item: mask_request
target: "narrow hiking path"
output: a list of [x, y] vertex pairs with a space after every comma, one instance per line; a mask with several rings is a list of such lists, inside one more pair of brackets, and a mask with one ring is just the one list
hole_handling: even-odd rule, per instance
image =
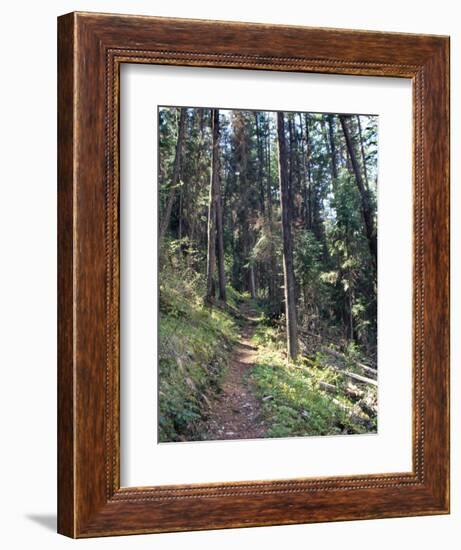
[[257, 349], [250, 342], [257, 322], [256, 315], [250, 304], [245, 303], [240, 307], [240, 312], [245, 321], [240, 333], [240, 338], [233, 350], [222, 386], [222, 393], [211, 402], [206, 431], [208, 440], [241, 439], [252, 439], [264, 437], [266, 429], [261, 414], [260, 403], [256, 397], [248, 375], [256, 362]]

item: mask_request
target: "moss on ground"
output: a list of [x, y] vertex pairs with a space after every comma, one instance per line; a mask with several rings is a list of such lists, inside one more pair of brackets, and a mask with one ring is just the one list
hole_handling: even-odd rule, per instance
[[[287, 361], [282, 327], [267, 320], [255, 301], [227, 286], [227, 305], [208, 308], [203, 305], [204, 280], [182, 263], [179, 270], [177, 257], [163, 266], [160, 277], [159, 350], [159, 442], [198, 440], [206, 437], [206, 418], [210, 400], [219, 394], [232, 349], [239, 336], [239, 325], [247, 322], [238, 310], [244, 301], [258, 318], [253, 320], [256, 328], [251, 341], [257, 348], [257, 364], [246, 374], [261, 404], [261, 411], [267, 426], [266, 437], [285, 437], [377, 432], [377, 419], [364, 416], [356, 401], [349, 398], [344, 390], [347, 382], [343, 376], [328, 366], [331, 357], [320, 352], [293, 362]], [[357, 349], [347, 354], [348, 367], [351, 371], [357, 358]], [[367, 396], [373, 399], [376, 395], [376, 388], [366, 388]], [[328, 384], [334, 391], [327, 392], [321, 384]]]
[[[257, 397], [261, 399], [263, 412], [268, 426], [267, 437], [282, 437], [328, 435], [347, 433], [371, 433], [376, 431], [376, 419], [366, 423], [358, 420], [363, 417], [355, 404], [341, 391], [344, 385], [344, 378], [338, 373], [324, 366], [322, 354], [307, 358], [302, 358], [294, 362], [287, 361], [282, 331], [274, 327], [259, 325], [253, 337], [253, 342], [259, 349], [257, 364], [250, 374], [250, 378], [255, 388]], [[333, 396], [321, 389], [321, 381], [339, 389], [337, 395]]]
[[203, 305], [204, 284], [191, 270], [179, 279], [172, 268], [164, 267], [160, 279], [159, 346], [159, 441], [179, 441], [200, 439], [208, 400], [220, 391], [220, 386], [233, 345], [238, 336], [237, 324], [231, 308], [236, 307], [240, 296], [232, 289], [228, 289], [230, 307], [223, 308], [215, 307], [210, 310]]

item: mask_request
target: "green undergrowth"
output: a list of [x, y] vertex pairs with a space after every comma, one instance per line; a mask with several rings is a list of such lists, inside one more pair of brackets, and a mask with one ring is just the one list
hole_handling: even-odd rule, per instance
[[208, 308], [203, 306], [204, 282], [196, 273], [182, 266], [181, 270], [177, 270], [177, 264], [167, 265], [161, 270], [159, 278], [159, 374], [158, 378], [159, 390], [159, 442], [194, 440], [200, 439], [204, 420], [204, 413], [211, 398], [218, 393], [233, 344], [238, 336], [237, 325], [233, 308], [237, 308], [241, 297], [233, 288], [227, 288], [229, 306]]
[[[313, 357], [299, 359], [295, 362], [288, 362], [286, 358], [285, 345], [281, 329], [259, 324], [252, 338], [254, 345], [258, 347], [257, 363], [250, 376], [257, 395], [262, 404], [262, 411], [268, 427], [265, 437], [284, 437], [326, 435], [376, 432], [376, 421], [366, 423], [356, 420], [360, 413], [354, 405], [340, 390], [344, 381], [341, 375], [323, 365], [323, 357], [319, 354]], [[320, 381], [338, 387], [338, 393], [334, 396], [322, 390]]]

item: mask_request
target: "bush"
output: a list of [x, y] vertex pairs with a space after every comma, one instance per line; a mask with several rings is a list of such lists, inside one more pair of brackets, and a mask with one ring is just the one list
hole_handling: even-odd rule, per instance
[[[216, 307], [211, 310], [203, 306], [204, 283], [203, 278], [187, 268], [183, 259], [176, 255], [169, 258], [169, 262], [164, 264], [159, 274], [159, 336], [158, 340], [159, 360], [159, 442], [171, 441], [196, 440], [200, 438], [207, 411], [207, 401], [219, 392], [222, 379], [233, 342], [237, 338], [236, 324], [230, 311]], [[229, 292], [230, 301], [238, 301], [238, 292]]]

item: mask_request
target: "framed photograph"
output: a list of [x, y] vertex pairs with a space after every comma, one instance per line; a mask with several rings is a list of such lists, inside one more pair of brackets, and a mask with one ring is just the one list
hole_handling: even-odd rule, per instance
[[449, 513], [449, 37], [73, 12], [58, 19], [58, 284], [58, 531], [70, 538], [436, 514]]

